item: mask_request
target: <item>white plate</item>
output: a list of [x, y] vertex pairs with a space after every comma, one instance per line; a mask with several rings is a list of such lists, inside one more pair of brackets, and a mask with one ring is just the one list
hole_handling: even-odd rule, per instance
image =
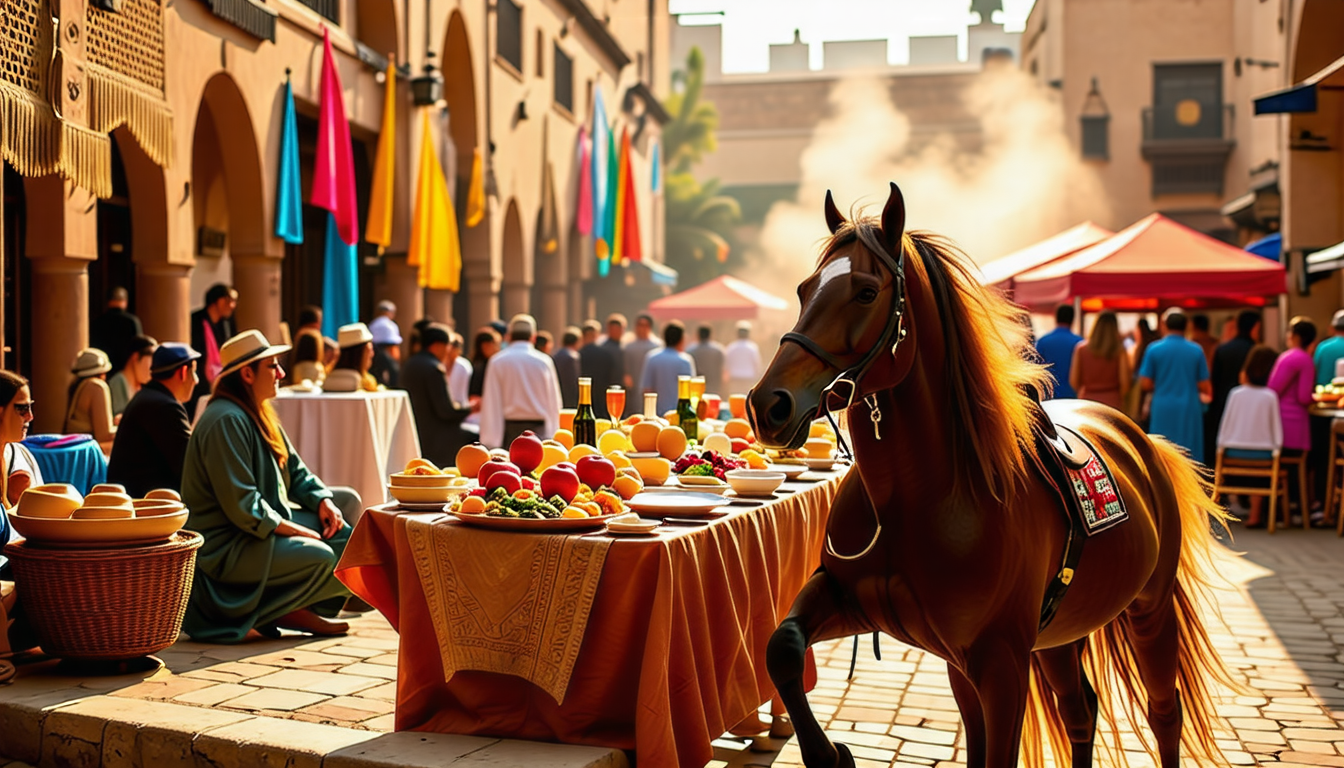
[[786, 475], [786, 480], [791, 480], [808, 471], [807, 465], [803, 464], [787, 464], [773, 463], [767, 468], [772, 471], [781, 472]]
[[822, 471], [827, 471], [832, 469], [836, 460], [833, 458], [809, 458], [804, 460], [806, 467], [811, 470]]
[[607, 532], [614, 534], [635, 535], [645, 535], [655, 532], [659, 526], [659, 522], [655, 520], [641, 520], [637, 523], [617, 522], [614, 521], [608, 522], [606, 528]]
[[665, 484], [666, 487], [680, 491], [703, 493], [721, 495], [728, 491], [730, 487], [727, 483], [720, 481], [714, 484], [703, 484], [691, 482], [683, 482], [681, 477], [676, 477], [675, 485], [670, 482]]
[[640, 492], [626, 502], [632, 510], [681, 515], [708, 512], [727, 503], [721, 495], [695, 492], [669, 492], [647, 493]]

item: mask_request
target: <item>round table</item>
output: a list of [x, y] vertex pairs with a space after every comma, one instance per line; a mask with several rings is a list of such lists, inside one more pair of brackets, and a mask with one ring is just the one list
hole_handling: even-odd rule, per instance
[[105, 482], [107, 474], [107, 460], [99, 445], [90, 435], [77, 435], [41, 434], [28, 436], [22, 443], [32, 454], [45, 483], [69, 483], [81, 494], [87, 494], [94, 485]]

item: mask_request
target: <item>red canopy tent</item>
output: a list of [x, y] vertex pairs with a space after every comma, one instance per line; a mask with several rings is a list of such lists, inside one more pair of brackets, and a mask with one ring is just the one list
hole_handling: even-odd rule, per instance
[[982, 284], [1008, 290], [1014, 288], [1014, 278], [1018, 275], [1051, 263], [1111, 237], [1115, 233], [1088, 221], [1020, 250], [981, 265]]
[[1067, 257], [1016, 276], [1014, 300], [1029, 307], [1047, 307], [1083, 298], [1085, 310], [1104, 308], [1143, 310], [1172, 305], [1199, 307], [1266, 304], [1266, 298], [1286, 292], [1286, 274], [1284, 266], [1229, 245], [1154, 213], [1107, 239]]
[[648, 305], [648, 312], [661, 323], [671, 319], [712, 321], [721, 320], [741, 320], [758, 318], [759, 309], [787, 310], [790, 303], [731, 275], [723, 275], [693, 288], [655, 300]]

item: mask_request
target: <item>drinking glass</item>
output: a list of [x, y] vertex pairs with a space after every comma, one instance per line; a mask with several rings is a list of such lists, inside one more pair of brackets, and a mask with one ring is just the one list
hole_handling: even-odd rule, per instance
[[716, 394], [704, 394], [703, 399], [706, 404], [706, 412], [709, 418], [717, 420], [722, 406], [722, 401], [720, 396]]
[[613, 424], [618, 424], [621, 420], [625, 403], [625, 392], [621, 386], [617, 385], [610, 385], [606, 392], [606, 405], [609, 417]]
[[561, 409], [559, 413], [559, 421], [560, 429], [572, 432], [573, 424], [577, 409]]
[[731, 413], [734, 418], [746, 418], [746, 394], [731, 394], [729, 400], [729, 405]]

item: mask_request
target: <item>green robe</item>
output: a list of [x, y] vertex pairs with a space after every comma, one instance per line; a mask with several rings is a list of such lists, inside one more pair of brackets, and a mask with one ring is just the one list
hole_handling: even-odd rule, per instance
[[348, 525], [328, 540], [273, 534], [282, 520], [290, 520], [321, 532], [316, 512], [321, 502], [334, 494], [308, 470], [285, 436], [289, 457], [283, 472], [257, 427], [243, 409], [230, 401], [216, 400], [210, 403], [189, 440], [183, 471], [182, 496], [190, 511], [186, 528], [200, 533], [205, 540], [197, 555], [195, 576], [183, 628], [194, 640], [205, 642], [239, 642], [255, 627], [264, 627], [296, 609], [311, 607], [326, 615], [336, 615], [349, 592], [332, 574], [351, 532]]

